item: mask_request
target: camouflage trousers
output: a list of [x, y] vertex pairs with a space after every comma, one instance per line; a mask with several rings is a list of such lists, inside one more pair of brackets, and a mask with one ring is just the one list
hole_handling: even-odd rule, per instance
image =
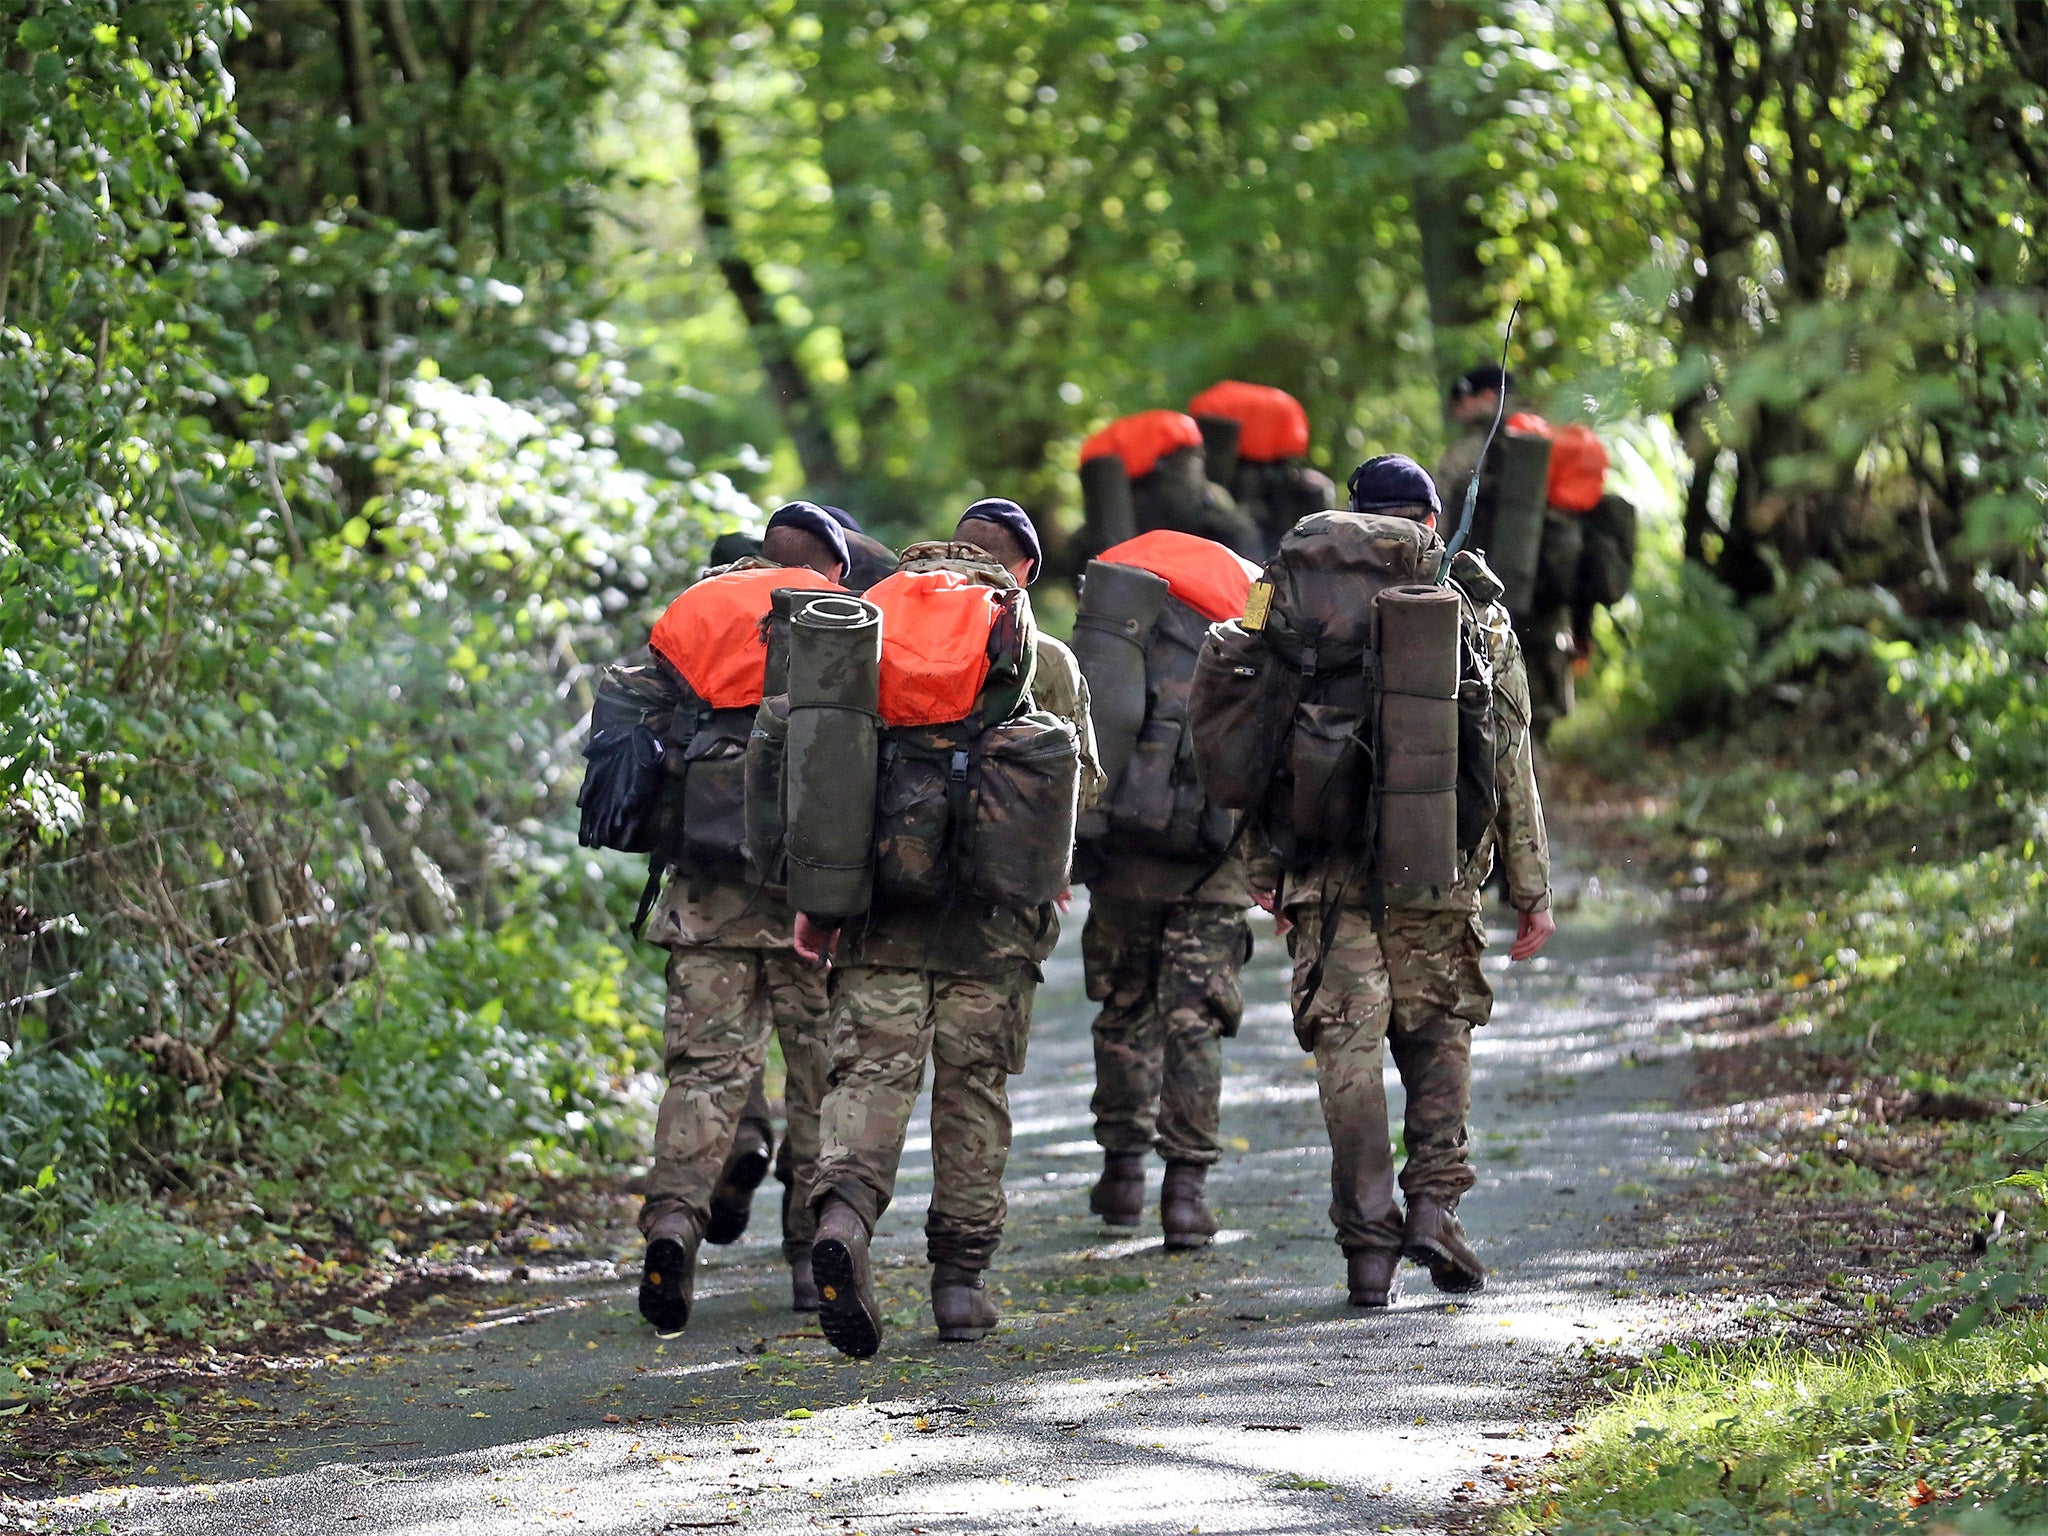
[[1293, 999], [1297, 1039], [1316, 1056], [1320, 1096], [1333, 1154], [1331, 1218], [1345, 1252], [1401, 1247], [1403, 1218], [1397, 1199], [1383, 1065], [1389, 1046], [1404, 1088], [1407, 1159], [1398, 1184], [1409, 1200], [1425, 1196], [1452, 1204], [1475, 1183], [1466, 1151], [1470, 1104], [1470, 1031], [1489, 1019], [1493, 994], [1479, 967], [1485, 937], [1476, 917], [1464, 911], [1389, 910], [1378, 934], [1364, 912], [1341, 909], [1313, 999], [1306, 996], [1321, 944], [1322, 909], [1311, 905], [1292, 908]]
[[[809, 1182], [814, 1177], [818, 1143], [818, 1116], [829, 1068], [828, 1054], [821, 1039], [819, 1049], [801, 1052], [796, 1060], [785, 1047], [785, 1131], [778, 1144], [775, 1139], [772, 1106], [765, 1092], [765, 1072], [756, 1074], [735, 1129], [754, 1124], [764, 1140], [776, 1147], [772, 1173], [782, 1186], [781, 1221], [785, 1258], [792, 1260], [808, 1255], [815, 1238], [815, 1219], [808, 1200]], [[798, 1147], [805, 1148], [804, 1187], [798, 1190], [796, 1155]]]
[[1211, 902], [1139, 903], [1106, 899], [1092, 904], [1082, 938], [1087, 996], [1103, 1005], [1092, 1027], [1097, 1086], [1091, 1101], [1097, 1142], [1109, 1153], [1141, 1153], [1155, 1148], [1167, 1160], [1209, 1165], [1217, 1161], [1223, 1040], [1236, 1034], [1243, 1008], [1241, 973], [1250, 945], [1249, 925], [1240, 909]]
[[814, 1206], [835, 1195], [850, 1204], [871, 1232], [892, 1199], [902, 1149], [928, 1057], [933, 1063], [931, 1125], [933, 1188], [926, 1224], [929, 1260], [983, 1270], [999, 1245], [1007, 1209], [1002, 1183], [1012, 1135], [1006, 1080], [1024, 1065], [1036, 971], [1028, 965], [1005, 969], [988, 979], [892, 967], [855, 966], [834, 971], [832, 987], [832, 1065], [821, 1117], [822, 1147], [811, 1198]]
[[710, 1196], [742, 1118], [767, 1119], [759, 1083], [771, 1028], [779, 1039], [787, 1069], [785, 1096], [793, 1186], [802, 1198], [791, 1199], [785, 1221], [785, 1250], [793, 1256], [807, 1252], [814, 1230], [807, 1197], [818, 1159], [818, 1109], [824, 1093], [829, 1057], [825, 1034], [829, 1006], [825, 976], [787, 951], [688, 945], [671, 950], [663, 1043], [667, 1084], [657, 1116], [654, 1161], [640, 1218], [643, 1232], [671, 1210], [688, 1209], [702, 1228], [708, 1219]]

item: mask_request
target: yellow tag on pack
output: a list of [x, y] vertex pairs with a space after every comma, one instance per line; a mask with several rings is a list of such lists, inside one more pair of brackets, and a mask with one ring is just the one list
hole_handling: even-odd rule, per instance
[[1248, 592], [1244, 614], [1241, 620], [1241, 627], [1249, 632], [1263, 630], [1267, 623], [1275, 590], [1272, 584], [1261, 581], [1252, 583]]

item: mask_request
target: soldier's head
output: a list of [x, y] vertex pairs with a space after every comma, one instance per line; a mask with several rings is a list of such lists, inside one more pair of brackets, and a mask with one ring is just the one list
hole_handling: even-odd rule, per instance
[[762, 546], [762, 558], [786, 567], [807, 567], [836, 582], [843, 578], [850, 560], [843, 526], [822, 508], [810, 502], [792, 502], [777, 509], [768, 520]]
[[1004, 566], [1022, 587], [1032, 584], [1042, 563], [1042, 547], [1035, 527], [1027, 513], [1014, 502], [998, 497], [975, 502], [963, 513], [954, 534], [955, 540], [976, 546]]
[[1453, 382], [1448, 395], [1447, 414], [1452, 423], [1462, 425], [1490, 421], [1498, 408], [1503, 392], [1512, 386], [1512, 375], [1495, 364], [1487, 363], [1466, 371]]
[[1348, 479], [1350, 511], [1411, 518], [1435, 530], [1441, 514], [1441, 504], [1433, 479], [1412, 459], [1402, 455], [1382, 455], [1359, 464]]

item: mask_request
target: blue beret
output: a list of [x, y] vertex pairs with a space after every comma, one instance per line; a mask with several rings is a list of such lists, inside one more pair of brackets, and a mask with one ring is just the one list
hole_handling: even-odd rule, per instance
[[1042, 547], [1039, 536], [1029, 515], [1015, 502], [1001, 498], [987, 498], [973, 504], [961, 515], [960, 522], [979, 520], [1000, 525], [1011, 533], [1030, 558], [1031, 569], [1026, 582], [1035, 581], [1042, 565]]
[[775, 510], [768, 519], [766, 529], [771, 531], [779, 527], [790, 527], [811, 535], [828, 547], [842, 567], [851, 563], [843, 526], [824, 509], [813, 503], [800, 501], [786, 504]]
[[1430, 516], [1440, 516], [1442, 508], [1433, 479], [1414, 460], [1402, 455], [1382, 455], [1360, 464], [1349, 477], [1350, 509], [1355, 512], [1395, 511], [1427, 509]]
[[822, 504], [820, 509], [840, 525], [845, 531], [858, 533], [864, 531], [860, 523], [852, 514], [841, 508]]

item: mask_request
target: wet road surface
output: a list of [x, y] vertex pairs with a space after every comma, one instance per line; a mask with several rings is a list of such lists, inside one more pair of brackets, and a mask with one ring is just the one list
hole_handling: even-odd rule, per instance
[[1502, 929], [1488, 961], [1502, 997], [1475, 1049], [1474, 1155], [1480, 1181], [1461, 1212], [1494, 1276], [1485, 1293], [1450, 1304], [1410, 1265], [1403, 1297], [1384, 1314], [1349, 1310], [1326, 1214], [1328, 1162], [1310, 1063], [1294, 1042], [1284, 1006], [1285, 954], [1262, 922], [1242, 1035], [1226, 1047], [1224, 1157], [1209, 1185], [1224, 1230], [1213, 1250], [1167, 1257], [1153, 1211], [1137, 1231], [1104, 1229], [1085, 1209], [1098, 1158], [1086, 1109], [1093, 1076], [1075, 913], [1041, 990], [1028, 1070], [1015, 1081], [1010, 1233], [993, 1272], [1006, 1322], [981, 1345], [938, 1344], [926, 1306], [921, 1221], [931, 1173], [922, 1107], [875, 1251], [889, 1333], [876, 1360], [843, 1361], [788, 1304], [769, 1183], [741, 1244], [706, 1251], [689, 1333], [661, 1343], [637, 1319], [629, 1210], [580, 1257], [535, 1253], [530, 1278], [462, 1292], [444, 1331], [339, 1355], [306, 1373], [248, 1386], [252, 1425], [272, 1406], [326, 1411], [326, 1431], [279, 1431], [119, 1488], [16, 1507], [38, 1529], [213, 1533], [748, 1532], [1291, 1532], [1424, 1530], [1534, 1480], [1557, 1432], [1555, 1395], [1587, 1348], [1627, 1347], [1673, 1321], [1672, 1303], [1636, 1293], [1633, 1255], [1609, 1242], [1610, 1226], [1657, 1179], [1691, 1164], [1698, 1122], [1682, 1111], [1688, 1021], [1699, 1013], [1666, 985], [1672, 961], [1653, 902], [1567, 873], [1559, 936], [1534, 966], [1506, 967]]

